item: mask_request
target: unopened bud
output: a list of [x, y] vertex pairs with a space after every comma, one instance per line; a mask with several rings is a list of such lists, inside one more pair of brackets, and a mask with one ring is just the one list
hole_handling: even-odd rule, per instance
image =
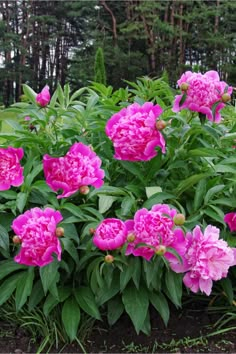
[[20, 244], [21, 242], [21, 238], [20, 240], [19, 236], [15, 235], [13, 238], [13, 243], [16, 244]]
[[155, 254], [162, 256], [163, 255], [166, 253], [166, 246], [162, 245], [160, 245], [156, 247]]
[[226, 93], [224, 93], [221, 98], [222, 102], [225, 103], [229, 102], [231, 99], [231, 98], [230, 94]]
[[113, 263], [114, 259], [115, 258], [111, 255], [106, 255], [104, 259], [105, 262], [108, 263]]
[[64, 235], [64, 229], [65, 228], [60, 227], [56, 228], [56, 236], [59, 237], [63, 237]]
[[181, 91], [187, 92], [186, 91], [188, 90], [189, 86], [189, 84], [185, 82], [181, 84], [180, 87]]
[[82, 186], [79, 188], [79, 192], [84, 195], [87, 195], [90, 191], [89, 187], [87, 186]]
[[176, 214], [173, 219], [173, 220], [175, 224], [176, 225], [180, 226], [184, 224], [185, 222], [185, 217], [184, 215], [179, 213], [180, 214]]
[[89, 232], [92, 236], [94, 234], [96, 230], [93, 228], [89, 228]]
[[162, 120], [158, 120], [156, 123], [156, 126], [157, 130], [162, 130], [166, 127], [167, 123], [166, 122]]
[[133, 233], [129, 233], [127, 237], [127, 242], [132, 243], [135, 239], [135, 234]]

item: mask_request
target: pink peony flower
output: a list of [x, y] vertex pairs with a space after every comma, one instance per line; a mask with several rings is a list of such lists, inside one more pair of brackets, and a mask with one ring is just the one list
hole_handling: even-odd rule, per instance
[[[218, 73], [215, 71], [209, 71], [204, 74], [198, 73], [193, 73], [190, 71], [186, 71], [181, 77], [178, 81], [179, 87], [182, 88], [183, 92], [181, 95], [177, 95], [175, 98], [173, 109], [174, 112], [178, 112], [183, 109], [187, 108], [192, 111], [201, 113], [205, 115], [208, 119], [217, 123], [221, 121], [221, 116], [219, 112], [225, 105], [222, 97], [225, 93], [225, 88], [230, 96], [232, 92], [232, 87], [227, 88], [227, 84], [223, 81], [220, 81]], [[184, 102], [182, 105], [179, 105], [185, 92], [187, 96]], [[217, 102], [219, 102], [216, 107], [214, 117], [212, 111], [213, 105]]]
[[96, 230], [93, 238], [93, 242], [95, 246], [102, 250], [113, 250], [118, 248], [122, 246], [126, 242], [127, 234], [127, 229], [125, 223], [119, 219], [111, 218], [107, 218], [102, 221], [99, 225]]
[[42, 107], [43, 107], [47, 106], [50, 101], [51, 98], [49, 90], [49, 86], [47, 84], [42, 90], [41, 92], [37, 94], [36, 98], [36, 102]]
[[232, 213], [225, 214], [224, 219], [224, 220], [228, 225], [230, 229], [231, 232], [236, 231], [236, 212], [230, 212]]
[[43, 165], [46, 182], [52, 190], [56, 192], [60, 189], [64, 192], [56, 198], [68, 197], [78, 191], [82, 187], [91, 185], [97, 188], [101, 187], [104, 183], [102, 179], [105, 175], [104, 171], [100, 168], [101, 164], [101, 159], [87, 146], [82, 143], [74, 143], [64, 157], [54, 158], [48, 155], [44, 155], [43, 160]]
[[1, 191], [10, 189], [12, 185], [13, 186], [19, 187], [23, 182], [24, 178], [23, 173], [23, 167], [21, 167], [20, 162], [24, 154], [24, 152], [22, 148], [16, 148], [10, 147], [6, 148], [0, 148], [0, 189]]
[[[128, 230], [128, 239], [134, 240], [127, 246], [126, 255], [132, 254], [135, 256], [142, 256], [149, 261], [156, 252], [158, 255], [159, 248], [162, 248], [163, 246], [175, 249], [177, 253], [181, 256], [185, 253], [185, 239], [183, 231], [180, 229], [176, 229], [174, 224], [173, 217], [177, 214], [177, 210], [171, 208], [165, 204], [157, 204], [152, 207], [151, 212], [144, 208], [137, 211], [134, 217], [134, 220], [129, 220], [125, 222]], [[178, 258], [167, 250], [164, 254], [164, 257], [168, 259], [172, 263], [178, 263]], [[153, 248], [145, 247], [146, 246], [137, 247], [141, 243], [145, 243]], [[131, 239], [130, 235], [134, 236]]]
[[63, 220], [61, 213], [50, 208], [43, 210], [36, 207], [19, 216], [13, 221], [12, 228], [21, 241], [21, 248], [19, 253], [15, 256], [14, 260], [18, 263], [30, 266], [45, 266], [53, 261], [52, 253], [56, 254], [59, 261], [61, 260], [61, 246], [56, 234], [56, 228], [58, 223]]
[[30, 121], [31, 119], [31, 117], [29, 116], [25, 116], [24, 120], [26, 121]]
[[172, 269], [176, 272], [186, 272], [183, 281], [186, 287], [190, 288], [192, 292], [196, 293], [200, 290], [208, 295], [210, 295], [212, 289], [213, 281], [216, 281], [227, 276], [228, 268], [236, 264], [236, 250], [229, 247], [226, 241], [219, 239], [220, 230], [214, 226], [208, 225], [203, 234], [199, 226], [195, 227], [192, 233], [187, 233], [186, 238], [186, 252], [183, 258], [183, 263], [172, 265]]
[[119, 160], [142, 161], [150, 160], [157, 155], [156, 147], [159, 146], [164, 154], [165, 152], [165, 141], [163, 136], [156, 127], [156, 120], [163, 111], [161, 107], [150, 102], [147, 102], [141, 106], [137, 103], [135, 103], [115, 114], [108, 120], [105, 131], [110, 140], [113, 142], [115, 153], [114, 157]]

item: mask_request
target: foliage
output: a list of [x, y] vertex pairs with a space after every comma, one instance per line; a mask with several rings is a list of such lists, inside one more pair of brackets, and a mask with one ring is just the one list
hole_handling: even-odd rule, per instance
[[104, 56], [103, 51], [101, 47], [99, 47], [96, 52], [95, 60], [95, 64], [94, 68], [95, 74], [94, 81], [102, 84], [106, 85], [106, 73], [105, 69]]
[[[16, 114], [18, 119], [7, 118], [5, 122], [12, 130], [1, 133], [2, 147], [12, 146], [16, 148], [23, 147], [24, 182], [21, 186], [0, 192], [0, 214], [1, 222], [0, 245], [1, 256], [0, 267], [0, 305], [4, 304], [9, 298], [14, 297], [16, 311], [40, 309], [43, 317], [50, 319], [55, 309], [60, 309], [60, 316], [63, 330], [70, 341], [76, 340], [81, 323], [81, 318], [86, 314], [97, 320], [101, 320], [101, 312], [106, 312], [109, 324], [113, 325], [125, 311], [129, 315], [137, 332], [150, 333], [149, 305], [152, 305], [167, 325], [170, 313], [169, 302], [173, 303], [177, 308], [181, 307], [182, 287], [182, 274], [174, 273], [165, 257], [157, 254], [149, 261], [141, 257], [125, 256], [125, 247], [108, 252], [104, 252], [96, 248], [92, 241], [93, 230], [106, 218], [132, 219], [136, 211], [141, 208], [151, 209], [157, 203], [166, 203], [186, 216], [186, 221], [182, 229], [188, 231], [199, 225], [204, 228], [209, 224], [215, 225], [221, 229], [221, 238], [225, 239], [232, 248], [236, 246], [235, 240], [228, 230], [224, 221], [224, 214], [236, 209], [236, 198], [235, 179], [236, 165], [235, 152], [232, 147], [236, 134], [235, 116], [234, 107], [229, 105], [222, 111], [223, 123], [217, 125], [209, 121], [202, 125], [196, 113], [184, 110], [177, 114], [172, 112], [171, 107], [174, 97], [174, 93], [165, 80], [143, 77], [134, 82], [127, 82], [127, 87], [114, 90], [113, 87], [94, 82], [90, 87], [84, 87], [72, 93], [68, 84], [63, 87], [59, 85], [54, 93], [48, 106], [40, 108], [35, 102], [36, 93], [27, 84], [23, 87], [27, 102], [16, 103], [4, 111]], [[166, 123], [166, 127], [162, 132], [167, 143], [167, 149], [165, 154], [158, 153], [156, 157], [148, 161], [142, 162], [119, 161], [113, 158], [112, 145], [104, 131], [107, 120], [122, 108], [134, 102], [142, 104], [146, 101], [160, 104], [163, 109], [161, 119]], [[47, 207], [60, 211], [64, 219], [57, 225], [64, 229], [64, 236], [60, 240], [63, 252], [61, 262], [55, 258], [52, 263], [40, 268], [15, 263], [12, 258], [18, 252], [17, 246], [12, 240], [13, 233], [11, 227], [13, 220], [21, 213], [37, 206], [43, 208]], [[43, 173], [42, 160], [45, 154], [57, 157], [65, 155], [71, 146], [76, 142], [91, 145], [102, 161], [102, 167], [106, 172], [105, 183], [101, 188], [91, 188], [88, 194], [76, 193], [67, 198], [57, 199], [57, 195], [46, 184]], [[223, 289], [228, 288], [227, 294], [232, 294], [232, 285], [230, 281], [226, 284], [222, 282]], [[112, 262], [106, 262], [108, 253], [114, 257]], [[31, 118], [25, 121], [26, 116]]]

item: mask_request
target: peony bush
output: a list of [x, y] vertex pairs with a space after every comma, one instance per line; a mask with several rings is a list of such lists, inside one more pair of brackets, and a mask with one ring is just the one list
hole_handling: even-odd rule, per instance
[[14, 298], [16, 310], [40, 308], [47, 318], [59, 312], [67, 341], [76, 339], [83, 313], [100, 321], [105, 312], [109, 324], [113, 325], [125, 311], [129, 315], [137, 332], [149, 333], [151, 329], [148, 306], [152, 305], [167, 326], [170, 313], [169, 302], [173, 303], [177, 308], [181, 307], [183, 290], [186, 297], [198, 292], [204, 296], [224, 292], [225, 301], [232, 302], [234, 271], [236, 260], [235, 222], [236, 194], [235, 182], [236, 162], [234, 145], [235, 135], [235, 111], [229, 100], [233, 89], [220, 79], [218, 73], [211, 71], [203, 74], [187, 72], [182, 75], [178, 83], [181, 93], [175, 97], [173, 91], [163, 79], [140, 78], [136, 83], [129, 82], [127, 87], [114, 91], [112, 87], [96, 83], [72, 93], [68, 85], [58, 87], [51, 97], [48, 85], [38, 95], [28, 85], [22, 85], [28, 102], [16, 103], [4, 111], [11, 112], [15, 118], [5, 120], [12, 131], [8, 133], [1, 132], [0, 165], [0, 215], [1, 219], [0, 232], [0, 305]]

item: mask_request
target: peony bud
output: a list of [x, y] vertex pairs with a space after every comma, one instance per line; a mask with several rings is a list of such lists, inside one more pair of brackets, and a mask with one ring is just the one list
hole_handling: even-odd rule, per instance
[[175, 224], [176, 225], [180, 226], [184, 224], [185, 222], [185, 217], [184, 215], [179, 213], [180, 214], [176, 214], [173, 219], [173, 220]]
[[89, 228], [89, 232], [92, 236], [94, 234], [96, 230], [93, 228]]
[[133, 233], [129, 233], [127, 237], [127, 242], [132, 243], [135, 239], [135, 234]]
[[19, 236], [15, 235], [13, 238], [13, 243], [16, 244], [20, 244], [21, 242], [21, 240]]
[[107, 263], [113, 263], [114, 259], [115, 258], [111, 255], [107, 255], [104, 257], [104, 261]]
[[63, 237], [64, 235], [64, 228], [60, 227], [57, 227], [56, 230], [56, 236], [59, 237]]
[[164, 255], [166, 252], [166, 246], [162, 245], [160, 245], [156, 247], [155, 254], [156, 254], [160, 256]]
[[167, 123], [166, 122], [162, 120], [158, 120], [156, 123], [156, 126], [157, 130], [162, 130], [166, 127]]
[[49, 90], [49, 86], [46, 85], [42, 90], [41, 92], [37, 94], [36, 98], [36, 102], [39, 106], [43, 107], [47, 106], [50, 101], [51, 98]]
[[79, 192], [84, 195], [87, 195], [90, 191], [89, 187], [87, 186], [82, 186], [79, 188]]
[[189, 84], [185, 82], [180, 85], [180, 89], [185, 92], [188, 90], [189, 86]]
[[229, 102], [231, 100], [231, 96], [227, 93], [224, 93], [221, 98], [222, 102], [225, 103]]

